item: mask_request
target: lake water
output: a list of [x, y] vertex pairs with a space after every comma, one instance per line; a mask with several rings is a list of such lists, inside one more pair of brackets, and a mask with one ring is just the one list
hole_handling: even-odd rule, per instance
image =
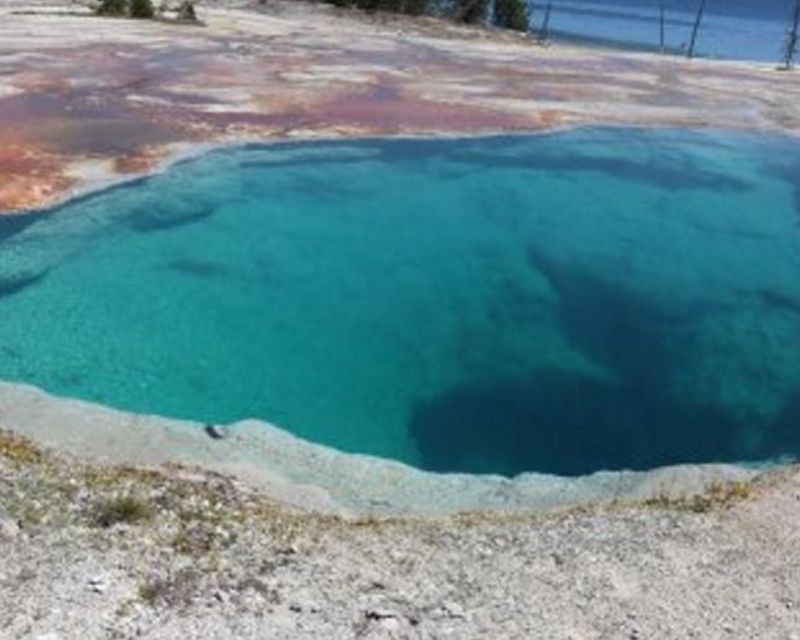
[[[666, 45], [673, 51], [684, 51], [689, 40], [700, 0], [553, 0], [550, 25], [555, 37], [579, 37], [611, 44], [621, 44], [652, 49], [659, 48], [660, 6], [664, 4], [666, 19]], [[706, 6], [698, 37], [696, 50], [699, 55], [721, 58], [779, 61], [796, 0], [706, 0]], [[536, 0], [531, 4], [534, 27], [541, 25], [547, 1]]]
[[347, 450], [396, 458], [424, 468], [513, 474], [527, 469], [574, 475], [598, 469], [647, 468], [669, 463], [760, 460], [800, 453], [800, 151], [790, 140], [725, 134], [595, 129], [541, 136], [464, 140], [339, 142], [225, 150], [177, 166], [166, 173], [25, 219], [0, 219], [0, 378], [33, 383], [55, 393], [97, 401], [123, 409], [221, 423], [257, 416], [309, 439]]

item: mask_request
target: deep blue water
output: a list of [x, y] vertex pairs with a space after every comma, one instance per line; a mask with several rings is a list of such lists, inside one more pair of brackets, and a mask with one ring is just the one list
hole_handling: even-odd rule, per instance
[[[696, 49], [699, 55], [719, 58], [779, 61], [796, 0], [707, 0]], [[582, 37], [612, 44], [621, 44], [654, 49], [659, 45], [660, 0], [553, 0], [550, 26], [556, 37]], [[668, 48], [674, 51], [685, 51], [700, 0], [663, 0], [667, 17], [666, 40]], [[546, 0], [535, 0], [532, 4], [534, 26], [541, 26]]]
[[516, 473], [527, 469], [574, 475], [599, 469], [648, 468], [668, 463], [761, 460], [800, 453], [800, 150], [793, 140], [727, 134], [596, 129], [549, 135], [466, 140], [341, 142], [227, 150], [176, 166], [162, 175], [72, 203], [34, 218], [0, 220], [0, 378], [29, 382], [56, 393], [94, 400], [121, 408], [219, 423], [257, 416], [320, 443], [390, 457], [429, 469]]

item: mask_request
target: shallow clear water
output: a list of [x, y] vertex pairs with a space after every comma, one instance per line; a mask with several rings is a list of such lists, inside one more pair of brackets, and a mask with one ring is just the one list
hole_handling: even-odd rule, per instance
[[[664, 4], [666, 22], [665, 35], [666, 45], [670, 50], [685, 51], [690, 37], [700, 0], [553, 0], [550, 27], [556, 36], [582, 37], [615, 44], [623, 44], [652, 49], [659, 47], [660, 29], [660, 6]], [[697, 40], [696, 51], [698, 55], [723, 58], [778, 61], [781, 57], [786, 34], [790, 26], [795, 0], [706, 0], [706, 6]], [[534, 0], [530, 3], [534, 28], [541, 25], [548, 0]]]
[[52, 392], [98, 401], [121, 408], [220, 423], [258, 416], [320, 443], [404, 460], [426, 469], [513, 472], [535, 470], [573, 474], [604, 468], [641, 468], [686, 461], [759, 460], [800, 451], [800, 148], [786, 139], [667, 131], [587, 130], [539, 137], [314, 144], [222, 151], [177, 166], [163, 175], [73, 203], [38, 219], [0, 221], [0, 378], [34, 383]]

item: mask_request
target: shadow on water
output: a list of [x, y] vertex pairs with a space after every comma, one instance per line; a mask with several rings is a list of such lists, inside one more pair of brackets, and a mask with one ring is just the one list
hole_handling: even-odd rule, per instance
[[625, 180], [647, 184], [663, 189], [671, 190], [680, 189], [707, 189], [719, 191], [743, 192], [752, 188], [750, 184], [725, 174], [712, 171], [699, 166], [691, 158], [653, 161], [629, 160], [613, 157], [595, 157], [588, 155], [543, 153], [521, 153], [505, 156], [490, 155], [481, 153], [455, 152], [447, 157], [455, 162], [485, 165], [492, 168], [504, 168], [566, 173], [591, 171], [603, 173], [616, 178], [624, 176]]
[[784, 162], [779, 165], [773, 165], [770, 169], [772, 175], [788, 183], [792, 190], [793, 194], [793, 201], [795, 212], [800, 223], [800, 160], [796, 160], [788, 164]]
[[757, 292], [761, 300], [766, 304], [773, 308], [796, 313], [800, 313], [800, 296], [793, 296], [783, 291], [768, 289], [762, 289]]
[[685, 362], [674, 336], [683, 328], [701, 320], [715, 307], [681, 307], [657, 303], [620, 285], [606, 282], [581, 268], [554, 261], [534, 246], [527, 251], [530, 265], [548, 279], [559, 297], [559, 324], [573, 346], [609, 371], [608, 379], [562, 368], [537, 369], [518, 377], [485, 380], [451, 388], [414, 408], [409, 425], [425, 467], [440, 471], [496, 472], [510, 476], [527, 470], [573, 476], [605, 469], [646, 469], [669, 464], [735, 461], [766, 458], [800, 451], [800, 392], [774, 424], [766, 426], [764, 438], [755, 446], [747, 436], [748, 425], [729, 408], [703, 405], [672, 393], [672, 381]]
[[[394, 163], [403, 162], [416, 164], [423, 160], [444, 159], [450, 163], [498, 169], [526, 170], [569, 173], [593, 171], [670, 190], [690, 188], [742, 192], [752, 189], [751, 183], [705, 167], [691, 156], [677, 153], [661, 153], [657, 159], [648, 157], [627, 159], [617, 156], [593, 156], [572, 148], [568, 152], [550, 145], [550, 138], [540, 136], [534, 139], [522, 137], [523, 145], [513, 149], [513, 153], [496, 153], [495, 149], [506, 151], [511, 140], [505, 136], [483, 137], [479, 141], [459, 140], [456, 144], [442, 145], [441, 141], [420, 139], [395, 141], [390, 148], [374, 145], [368, 140], [356, 147], [371, 154], [371, 159]], [[275, 152], [262, 159], [241, 161], [240, 166], [244, 168], [307, 166], [312, 163], [317, 166], [324, 162], [334, 162], [339, 166], [362, 163], [365, 158], [361, 155], [327, 158], [320, 156], [305, 157], [302, 153], [281, 157], [281, 150], [292, 149], [302, 152], [302, 146], [288, 147], [277, 145], [271, 149]], [[596, 133], [589, 140], [598, 138]], [[531, 150], [532, 141], [536, 148]]]
[[16, 276], [6, 279], [0, 279], [0, 299], [2, 299], [21, 292], [27, 288], [35, 285], [44, 279], [47, 274], [47, 270], [30, 275]]
[[215, 211], [214, 207], [207, 206], [181, 208], [173, 207], [155, 207], [139, 210], [128, 219], [128, 226], [133, 230], [143, 232], [150, 232], [166, 230], [181, 226], [197, 223], [213, 215]]
[[28, 213], [26, 214], [0, 216], [0, 242], [1, 242], [21, 232], [34, 223], [43, 219], [49, 215], [48, 213]]
[[207, 260], [203, 260], [188, 258], [184, 258], [175, 260], [166, 265], [166, 269], [186, 275], [204, 279], [222, 278], [228, 276], [229, 272], [228, 267], [224, 264]]

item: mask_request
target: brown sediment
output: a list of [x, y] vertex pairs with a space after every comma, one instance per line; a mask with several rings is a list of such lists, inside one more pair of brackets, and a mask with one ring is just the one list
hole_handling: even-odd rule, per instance
[[518, 37], [457, 28], [428, 20], [376, 20], [347, 17], [318, 6], [287, 3], [276, 16], [233, 10], [206, 11], [207, 29], [67, 16], [3, 15], [0, 34], [0, 212], [39, 206], [62, 198], [69, 191], [156, 169], [177, 145], [291, 137], [464, 134], [547, 129], [567, 125], [594, 124], [673, 126], [715, 126], [754, 130], [800, 132], [799, 87], [787, 75], [753, 65], [692, 61], [648, 55], [564, 47], [540, 48]]
[[54, 156], [43, 149], [32, 145], [13, 131], [0, 131], [0, 210], [9, 210], [46, 204], [71, 187], [74, 181], [63, 174], [63, 164], [58, 157]]

